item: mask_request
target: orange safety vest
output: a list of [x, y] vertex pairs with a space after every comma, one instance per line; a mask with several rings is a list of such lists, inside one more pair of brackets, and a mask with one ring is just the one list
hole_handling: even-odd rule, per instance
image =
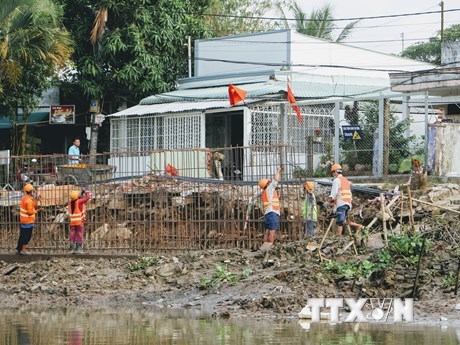
[[[340, 179], [340, 186], [339, 190], [340, 196], [342, 201], [346, 203], [352, 203], [352, 196], [350, 184], [350, 183], [351, 182], [341, 175], [337, 177]], [[338, 196], [337, 195], [333, 203], [337, 204], [338, 200]]]
[[262, 197], [263, 204], [264, 210], [266, 210], [271, 206], [274, 211], [280, 211], [280, 204], [279, 197], [276, 190], [273, 192], [273, 196], [271, 200], [271, 202], [268, 198], [268, 192], [266, 188], [263, 192]]
[[80, 210], [78, 200], [78, 198], [75, 202], [75, 208], [73, 214], [72, 211], [71, 206], [71, 202], [69, 202], [68, 207], [68, 211], [70, 219], [70, 225], [73, 226], [77, 226], [82, 224], [84, 213], [83, 215], [83, 210]]
[[[23, 224], [33, 224], [35, 221], [35, 215], [37, 212], [35, 208], [37, 204], [29, 194], [27, 194], [22, 197], [20, 207], [20, 223]], [[30, 207], [34, 210], [30, 213]]]

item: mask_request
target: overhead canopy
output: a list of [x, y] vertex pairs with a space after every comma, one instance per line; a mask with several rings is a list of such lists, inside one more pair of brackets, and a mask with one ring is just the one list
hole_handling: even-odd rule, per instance
[[[33, 112], [29, 115], [27, 123], [29, 125], [34, 125], [46, 123], [47, 125], [49, 122], [49, 110], [45, 111], [41, 111]], [[0, 117], [0, 129], [8, 129], [12, 127], [9, 115], [4, 117]], [[23, 125], [23, 117], [20, 113], [20, 115], [18, 115], [18, 125]]]

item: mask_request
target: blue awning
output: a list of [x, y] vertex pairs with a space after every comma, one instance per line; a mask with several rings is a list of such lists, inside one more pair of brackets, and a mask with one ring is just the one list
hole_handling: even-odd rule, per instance
[[[32, 125], [45, 124], [49, 123], [49, 111], [38, 111], [36, 112], [32, 112], [29, 116], [27, 123], [29, 126]], [[8, 116], [4, 117], [0, 117], [0, 129], [9, 129], [13, 126], [11, 126], [10, 118], [11, 117]], [[21, 114], [19, 115], [18, 116], [18, 125], [23, 125], [23, 115]]]

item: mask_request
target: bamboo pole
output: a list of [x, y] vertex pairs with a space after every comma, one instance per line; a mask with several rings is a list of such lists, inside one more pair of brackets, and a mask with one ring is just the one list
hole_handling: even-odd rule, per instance
[[380, 193], [381, 210], [382, 214], [382, 220], [384, 236], [385, 244], [386, 248], [388, 245], [387, 230], [385, 216], [385, 198], [383, 193]]
[[[399, 200], [399, 196], [396, 196], [388, 203], [387, 207], [390, 208], [391, 208], [396, 201]], [[375, 216], [372, 220], [366, 227], [370, 229], [375, 223], [378, 219], [378, 216]]]
[[413, 214], [413, 209], [411, 193], [410, 186], [408, 186], [408, 202], [409, 214], [409, 218], [411, 230], [414, 234], [415, 230]]
[[411, 297], [414, 298], [415, 296], [416, 291], [418, 283], [418, 281], [421, 265], [421, 261], [423, 253], [425, 247], [425, 243], [426, 241], [424, 237], [422, 237], [423, 240], [421, 249], [419, 255], [417, 267], [416, 274], [415, 278], [412, 292]]
[[400, 228], [402, 232], [403, 217], [404, 203], [404, 196], [402, 191], [401, 190], [401, 194], [400, 211]]
[[459, 261], [457, 269], [456, 276], [455, 288], [454, 293], [456, 297], [457, 295], [458, 287], [459, 283], [460, 267], [460, 259], [459, 257]]
[[[412, 201], [424, 204], [448, 211], [453, 213], [460, 214], [460, 211], [455, 210], [447, 207], [436, 205], [436, 204], [421, 200], [413, 198], [411, 198], [411, 202]], [[403, 198], [408, 198], [409, 200], [409, 197], [405, 197]]]
[[335, 218], [331, 219], [330, 223], [320, 243], [320, 245], [318, 249], [318, 254], [321, 262], [322, 262], [321, 249], [323, 244], [325, 240], [327, 235], [331, 228], [335, 219], [333, 219]]

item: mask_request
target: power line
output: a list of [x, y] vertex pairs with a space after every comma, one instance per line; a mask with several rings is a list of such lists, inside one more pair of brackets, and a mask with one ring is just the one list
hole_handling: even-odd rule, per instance
[[[297, 18], [271, 17], [259, 16], [237, 15], [222, 14], [208, 13], [201, 13], [179, 12], [173, 12], [173, 13], [190, 15], [201, 16], [206, 16], [222, 18], [248, 19], [267, 20], [295, 21], [297, 21]], [[369, 20], [372, 19], [395, 18], [400, 17], [407, 17], [442, 13], [438, 10], [436, 11], [419, 12], [411, 13], [395, 14], [387, 15], [360, 17], [340, 18], [324, 19], [324, 21], [334, 22], [343, 21]], [[460, 7], [456, 9], [444, 10], [444, 13], [451, 12], [455, 12], [460, 11]], [[305, 18], [303, 21], [307, 22], [315, 20]]]

